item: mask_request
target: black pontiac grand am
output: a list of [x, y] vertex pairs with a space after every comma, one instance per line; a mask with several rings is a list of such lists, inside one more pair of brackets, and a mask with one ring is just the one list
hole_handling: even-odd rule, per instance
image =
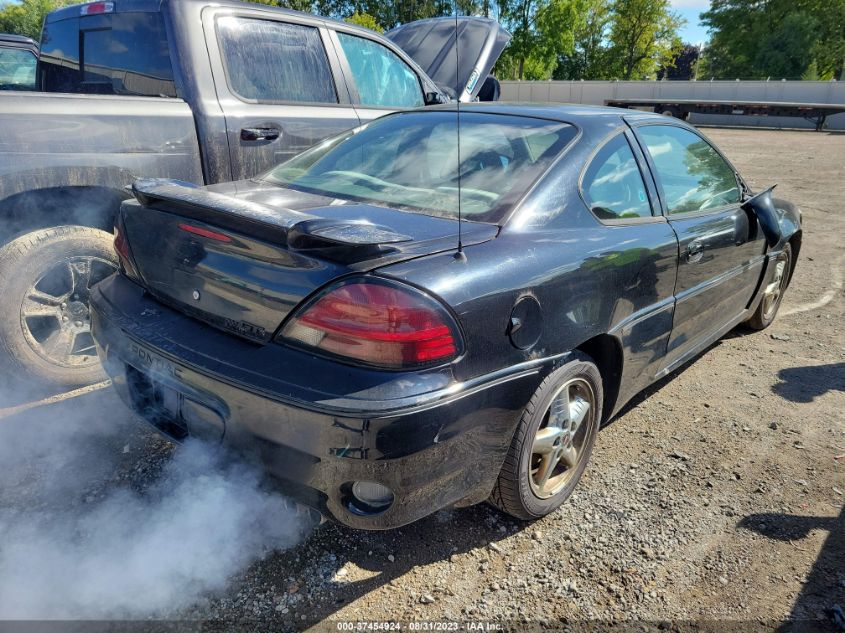
[[444, 507], [489, 501], [513, 516], [530, 520], [553, 511], [571, 494], [587, 464], [599, 427], [638, 391], [685, 363], [741, 322], [760, 330], [773, 322], [801, 245], [801, 213], [792, 205], [772, 198], [770, 189], [754, 196], [729, 161], [692, 126], [656, 115], [605, 108], [495, 104], [461, 107], [458, 133], [454, 105], [393, 114], [318, 145], [254, 180], [200, 188], [173, 181], [138, 181], [118, 218], [115, 242], [122, 270], [91, 289], [92, 325], [101, 358], [124, 400], [158, 429], [177, 441], [194, 435], [222, 442], [259, 461], [297, 501], [349, 526], [374, 529], [401, 526]]

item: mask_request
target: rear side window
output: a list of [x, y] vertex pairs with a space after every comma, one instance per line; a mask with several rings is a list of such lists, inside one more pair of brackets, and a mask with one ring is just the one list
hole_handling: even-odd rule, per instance
[[43, 32], [39, 65], [39, 81], [42, 89], [49, 92], [175, 97], [176, 93], [166, 32], [161, 14], [156, 12], [127, 12], [79, 17], [46, 23]]
[[409, 66], [385, 46], [364, 38], [338, 32], [338, 37], [349, 64], [359, 96], [361, 104], [367, 106], [409, 108], [424, 105], [422, 90], [417, 76]]
[[34, 88], [35, 83], [36, 58], [29, 50], [0, 48], [0, 90], [30, 90]]
[[223, 17], [217, 23], [218, 35], [230, 87], [240, 97], [246, 100], [261, 102], [337, 103], [338, 99], [328, 60], [319, 32], [316, 28], [267, 20], [232, 17]]
[[602, 147], [593, 159], [584, 176], [582, 190], [585, 198], [593, 213], [602, 220], [650, 217], [652, 214], [641, 172], [631, 148], [624, 134], [619, 134]]

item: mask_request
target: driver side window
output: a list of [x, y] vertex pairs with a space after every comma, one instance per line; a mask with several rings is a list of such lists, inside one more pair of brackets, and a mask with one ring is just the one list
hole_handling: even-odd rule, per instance
[[653, 161], [665, 198], [669, 214], [691, 213], [721, 207], [740, 202], [741, 196], [735, 172], [727, 162], [704, 139], [689, 131], [675, 126], [652, 125], [640, 127], [637, 131]]
[[385, 47], [373, 41], [344, 33], [338, 31], [337, 35], [349, 64], [360, 99], [361, 104], [366, 106], [408, 108], [424, 105], [422, 90], [417, 76], [407, 64]]

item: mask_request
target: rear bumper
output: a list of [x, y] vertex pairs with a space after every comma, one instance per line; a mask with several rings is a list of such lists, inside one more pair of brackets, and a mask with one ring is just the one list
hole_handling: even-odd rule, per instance
[[[293, 498], [340, 522], [356, 528], [383, 529], [401, 526], [453, 504], [480, 502], [490, 494], [522, 411], [554, 360], [534, 362], [465, 383], [443, 382], [443, 371], [402, 374], [342, 369], [343, 380], [334, 379], [337, 393], [329, 393], [325, 376], [336, 372], [338, 364], [275, 344], [257, 346], [199, 323], [155, 301], [125, 277], [116, 274], [92, 290], [92, 327], [100, 356], [124, 402], [162, 432], [177, 440], [188, 435], [198, 435], [221, 442], [262, 465]], [[378, 482], [394, 491], [394, 503], [381, 513], [363, 512], [350, 493], [354, 481]], [[276, 380], [268, 386], [266, 376]]]

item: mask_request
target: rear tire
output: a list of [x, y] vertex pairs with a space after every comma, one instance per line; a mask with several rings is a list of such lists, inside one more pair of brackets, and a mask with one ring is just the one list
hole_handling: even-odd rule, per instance
[[789, 285], [792, 269], [792, 249], [788, 242], [774, 262], [775, 270], [775, 276], [772, 281], [763, 291], [763, 297], [751, 318], [746, 321], [747, 326], [755, 330], [762, 330], [768, 327], [774, 322], [785, 292]]
[[682, 120], [688, 120], [688, 113], [686, 113], [677, 106], [660, 106], [656, 108], [655, 107], [655, 111], [666, 117], [675, 118]]
[[571, 361], [548, 376], [541, 384], [524, 411], [489, 502], [504, 512], [518, 519], [531, 520], [543, 517], [557, 509], [573, 492], [589, 461], [602, 418], [603, 387], [600, 372], [589, 356], [576, 351]]
[[70, 388], [90, 384], [104, 377], [91, 339], [88, 306], [89, 288], [115, 271], [117, 263], [112, 244], [112, 236], [104, 231], [80, 226], [62, 226], [34, 231], [17, 238], [0, 248], [0, 294], [4, 299], [0, 306], [0, 365], [3, 375], [46, 382], [52, 386]]

